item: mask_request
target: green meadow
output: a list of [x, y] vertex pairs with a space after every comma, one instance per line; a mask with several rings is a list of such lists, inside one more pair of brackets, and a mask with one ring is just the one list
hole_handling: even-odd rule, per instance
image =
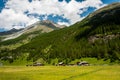
[[22, 66], [6, 66], [0, 67], [0, 80], [120, 80], [120, 67], [119, 65], [109, 66], [105, 65], [103, 66], [39, 66], [35, 67], [29, 66], [30, 67]]

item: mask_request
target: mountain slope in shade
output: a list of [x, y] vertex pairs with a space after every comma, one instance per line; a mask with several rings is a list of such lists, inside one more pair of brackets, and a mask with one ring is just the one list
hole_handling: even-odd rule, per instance
[[97, 25], [100, 24], [101, 25], [102, 24], [106, 24], [111, 22], [112, 23], [119, 24], [120, 20], [120, 18], [117, 17], [120, 17], [120, 3], [114, 3], [112, 4], [111, 4], [100, 9], [96, 11], [89, 15], [87, 19], [89, 20], [91, 24]]
[[[115, 62], [116, 60], [119, 64], [120, 60], [120, 20], [119, 16], [120, 12], [120, 6], [119, 8], [120, 3], [116, 3], [109, 5], [91, 14], [82, 21], [75, 24], [69, 27], [64, 28], [59, 30], [57, 30], [41, 35], [39, 35], [31, 40], [30, 42], [19, 47], [13, 50], [8, 50], [9, 52], [8, 56], [12, 56], [12, 60], [17, 59], [24, 55], [27, 55], [27, 60], [31, 60], [36, 61], [40, 59], [42, 59], [47, 62], [49, 63], [52, 62], [52, 59], [56, 59], [56, 58], [60, 61], [64, 61], [67, 63], [75, 59], [79, 59], [85, 57], [94, 57], [98, 59], [110, 60], [110, 62]], [[3, 51], [5, 50], [1, 50], [2, 53], [7, 53]]]

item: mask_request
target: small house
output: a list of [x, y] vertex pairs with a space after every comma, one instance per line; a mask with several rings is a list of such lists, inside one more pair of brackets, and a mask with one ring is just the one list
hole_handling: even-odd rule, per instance
[[58, 65], [61, 66], [65, 66], [64, 62], [59, 62]]
[[87, 61], [83, 61], [81, 62], [77, 62], [77, 65], [82, 66], [89, 66], [89, 63]]

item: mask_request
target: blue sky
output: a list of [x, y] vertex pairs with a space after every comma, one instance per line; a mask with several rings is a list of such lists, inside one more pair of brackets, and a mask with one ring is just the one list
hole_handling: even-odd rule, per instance
[[36, 0], [0, 0], [0, 32], [2, 31], [9, 30], [13, 28], [20, 29], [18, 28], [23, 28], [36, 22], [40, 20], [50, 20], [61, 25], [68, 25], [68, 26], [75, 23], [75, 22], [80, 21], [86, 16], [90, 13], [104, 6], [114, 2], [120, 2], [120, 0], [40, 0], [42, 1]]

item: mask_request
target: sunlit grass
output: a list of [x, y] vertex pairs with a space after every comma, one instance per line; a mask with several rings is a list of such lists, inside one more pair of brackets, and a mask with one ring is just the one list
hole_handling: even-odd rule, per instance
[[17, 67], [13, 66], [15, 67], [0, 67], [0, 80], [120, 80], [120, 66], [63, 66], [65, 67], [59, 66], [49, 66], [33, 67]]

